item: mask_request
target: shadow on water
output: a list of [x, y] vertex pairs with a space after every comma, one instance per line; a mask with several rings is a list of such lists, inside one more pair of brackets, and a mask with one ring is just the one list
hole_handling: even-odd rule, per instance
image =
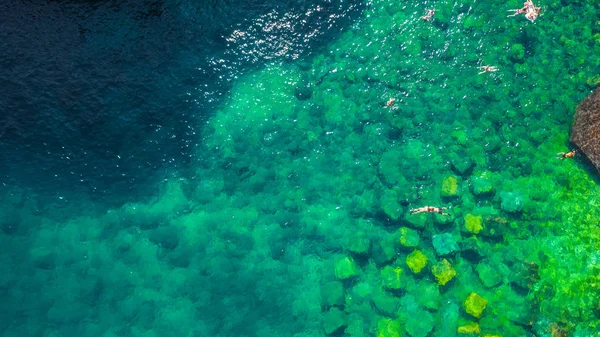
[[[28, 188], [40, 193], [58, 195], [87, 195], [114, 205], [148, 193], [145, 189], [188, 163], [197, 140], [197, 130], [229, 88], [233, 77], [274, 59], [293, 61], [299, 57], [309, 57], [308, 48], [313, 52], [349, 25], [362, 8], [359, 2], [264, 0], [242, 1], [178, 1], [172, 0], [96, 1], [33, 1], [7, 0], [0, 4], [0, 74], [0, 149], [0, 183]], [[282, 54], [268, 49], [261, 58], [247, 59], [238, 51], [245, 46], [230, 43], [227, 39], [235, 30], [250, 26], [261, 18], [308, 12], [318, 13], [305, 19], [290, 50]], [[253, 34], [277, 34], [259, 27]], [[213, 60], [221, 60], [227, 66], [215, 66]], [[308, 33], [317, 38], [307, 39]]]

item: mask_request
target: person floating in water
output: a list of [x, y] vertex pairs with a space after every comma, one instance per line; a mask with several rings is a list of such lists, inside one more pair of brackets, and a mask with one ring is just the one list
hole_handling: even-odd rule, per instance
[[392, 108], [395, 102], [395, 98], [390, 98], [385, 104], [386, 109], [388, 107], [390, 107], [391, 109], [391, 106]]
[[478, 68], [482, 70], [482, 71], [477, 74], [482, 74], [486, 72], [493, 72], [498, 71], [498, 67], [496, 66], [479, 66]]
[[537, 7], [533, 4], [532, 0], [528, 0], [524, 3], [524, 7], [519, 9], [509, 10], [509, 11], [514, 13], [506, 17], [511, 17], [516, 16], [521, 14], [525, 14], [526, 19], [533, 22], [538, 17], [540, 12], [541, 12], [541, 7]]
[[574, 158], [577, 153], [577, 151], [575, 150], [573, 150], [569, 152], [560, 152], [557, 154], [557, 158], [561, 160], [563, 160], [569, 158]]
[[428, 21], [433, 18], [434, 14], [435, 14], [434, 10], [428, 9], [426, 9], [426, 13], [425, 15], [420, 17], [420, 19], [425, 20], [423, 21]]
[[410, 214], [427, 213], [437, 213], [446, 216], [450, 214], [443, 211], [447, 209], [446, 207], [441, 207], [425, 206], [418, 208], [414, 208], [410, 210]]

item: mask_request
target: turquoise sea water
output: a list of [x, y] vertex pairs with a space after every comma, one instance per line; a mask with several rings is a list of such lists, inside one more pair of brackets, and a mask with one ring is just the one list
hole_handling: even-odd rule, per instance
[[[413, 336], [600, 336], [599, 249], [600, 195], [595, 173], [582, 158], [560, 161], [555, 154], [569, 150], [568, 134], [575, 107], [600, 80], [599, 2], [541, 1], [542, 15], [533, 23], [521, 16], [506, 18], [509, 9], [521, 8], [519, 1], [429, 2], [376, 0], [363, 3], [252, 3], [132, 2], [128, 7], [102, 2], [16, 6], [16, 1], [4, 7], [42, 24], [28, 30], [15, 23], [2, 27], [4, 48], [15, 52], [2, 59], [4, 81], [15, 85], [2, 95], [2, 202], [0, 206], [0, 327], [3, 336]], [[409, 213], [410, 209], [429, 205], [447, 207], [448, 216]], [[478, 74], [481, 65], [498, 66], [498, 72]], [[428, 8], [436, 11], [432, 21], [419, 20]], [[51, 44], [40, 43], [51, 26]], [[61, 36], [72, 25], [73, 35]]]

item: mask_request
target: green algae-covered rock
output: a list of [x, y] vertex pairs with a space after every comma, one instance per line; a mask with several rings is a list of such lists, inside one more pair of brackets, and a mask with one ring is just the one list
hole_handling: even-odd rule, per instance
[[519, 213], [523, 210], [524, 204], [524, 197], [520, 193], [516, 192], [501, 192], [500, 195], [501, 203], [501, 207], [505, 212], [512, 213]]
[[336, 278], [342, 280], [354, 277], [358, 275], [358, 267], [352, 258], [347, 256], [338, 260], [335, 265], [335, 274]]
[[443, 229], [449, 228], [453, 226], [456, 219], [454, 214], [452, 212], [448, 215], [443, 215], [436, 213], [433, 216], [434, 223], [438, 228]]
[[525, 54], [525, 49], [523, 45], [521, 44], [513, 44], [509, 50], [509, 54], [510, 58], [514, 61], [521, 61], [523, 58]]
[[406, 263], [412, 272], [416, 274], [420, 273], [423, 268], [427, 265], [427, 257], [419, 250], [415, 250], [410, 254], [408, 255], [406, 259]]
[[473, 236], [463, 240], [460, 244], [461, 250], [461, 256], [473, 263], [478, 263], [482, 256], [482, 243], [477, 237]]
[[459, 320], [460, 308], [458, 304], [449, 301], [443, 305], [440, 310], [436, 327], [434, 337], [457, 337], [457, 329], [459, 324]]
[[454, 172], [464, 177], [465, 176], [469, 175], [475, 165], [473, 161], [468, 155], [464, 154], [460, 155], [458, 155], [452, 158], [450, 162], [451, 162], [452, 168]]
[[478, 234], [483, 228], [482, 216], [470, 214], [466, 214], [464, 218], [465, 227], [466, 231], [467, 231], [474, 234]]
[[370, 247], [370, 240], [367, 233], [360, 231], [348, 235], [345, 246], [348, 251], [358, 254], [368, 254]]
[[441, 297], [439, 287], [436, 283], [424, 280], [417, 283], [414, 290], [412, 288], [411, 291], [415, 296], [418, 304], [426, 308], [434, 310], [438, 310], [441, 302]]
[[430, 313], [419, 306], [414, 295], [410, 294], [407, 294], [400, 299], [400, 308], [398, 312], [399, 321], [404, 324], [404, 328], [409, 335], [413, 337], [425, 337], [433, 328], [434, 320]]
[[385, 318], [378, 321], [377, 337], [401, 337], [401, 327], [400, 322], [389, 318]]
[[440, 193], [442, 197], [449, 198], [453, 198], [458, 196], [458, 192], [459, 184], [458, 178], [455, 176], [448, 176], [443, 180], [442, 185], [441, 191]]
[[350, 337], [366, 337], [368, 328], [364, 320], [360, 315], [356, 314], [350, 314], [347, 318], [348, 325], [344, 332]]
[[475, 322], [469, 322], [465, 324], [458, 327], [457, 331], [460, 336], [474, 336], [472, 337], [478, 336], [481, 332], [481, 330], [479, 324]]
[[442, 234], [437, 234], [432, 237], [432, 243], [436, 252], [438, 256], [442, 256], [450, 254], [458, 251], [459, 249], [458, 245], [454, 237], [451, 233], [444, 233]]
[[599, 85], [600, 85], [600, 75], [595, 75], [591, 77], [590, 77], [586, 80], [586, 84], [591, 87], [593, 88]]
[[456, 276], [456, 272], [448, 260], [444, 259], [442, 261], [436, 264], [432, 268], [432, 273], [436, 279], [439, 285], [445, 285]]
[[490, 180], [488, 179], [483, 175], [478, 177], [474, 177], [471, 179], [470, 188], [474, 195], [479, 196], [487, 196], [493, 194], [494, 191], [493, 186]]
[[331, 308], [330, 310], [322, 315], [323, 319], [323, 328], [327, 334], [331, 334], [339, 329], [345, 325], [345, 313], [337, 308]]
[[398, 202], [398, 198], [395, 190], [386, 189], [383, 193], [381, 200], [381, 208], [385, 214], [393, 220], [397, 220], [404, 215], [404, 210], [402, 206]]
[[397, 248], [396, 237], [392, 235], [387, 235], [382, 239], [380, 240], [379, 244], [374, 245], [374, 258], [377, 263], [380, 264], [391, 261], [395, 257], [397, 253]]
[[398, 297], [390, 295], [387, 291], [379, 290], [373, 294], [372, 302], [375, 307], [382, 313], [389, 316], [393, 316], [397, 310], [400, 304], [400, 301]]
[[355, 301], [361, 302], [365, 300], [370, 298], [373, 293], [374, 290], [372, 285], [366, 282], [361, 282], [357, 284], [352, 288], [351, 293]]
[[419, 309], [412, 313], [411, 318], [407, 320], [405, 325], [405, 329], [408, 334], [413, 337], [426, 337], [433, 328], [434, 324], [434, 319], [432, 315], [426, 310]]
[[463, 304], [465, 311], [469, 314], [476, 318], [480, 318], [483, 312], [487, 305], [488, 301], [483, 298], [479, 295], [474, 292], [472, 292], [467, 298]]
[[381, 271], [382, 285], [384, 288], [396, 290], [402, 288], [403, 285], [401, 279], [402, 269], [399, 267], [385, 266]]
[[410, 225], [410, 226], [419, 230], [423, 229], [428, 221], [428, 214], [423, 213], [414, 215], [412, 214], [406, 213], [404, 217], [404, 221]]
[[419, 245], [420, 239], [418, 232], [412, 229], [405, 227], [403, 227], [399, 229], [399, 240], [400, 244], [404, 247], [415, 247]]
[[401, 166], [401, 162], [404, 155], [402, 151], [398, 147], [394, 147], [389, 149], [381, 155], [381, 158], [378, 166], [378, 170], [384, 181], [383, 182], [391, 186], [401, 183], [406, 180], [403, 175], [401, 170], [399, 169]]
[[327, 307], [340, 305], [344, 305], [344, 292], [342, 283], [335, 281], [325, 283], [321, 287], [321, 294], [322, 302], [323, 306]]
[[487, 263], [483, 261], [477, 265], [476, 270], [480, 280], [485, 287], [490, 288], [495, 286], [502, 282], [502, 275], [498, 270], [498, 266]]

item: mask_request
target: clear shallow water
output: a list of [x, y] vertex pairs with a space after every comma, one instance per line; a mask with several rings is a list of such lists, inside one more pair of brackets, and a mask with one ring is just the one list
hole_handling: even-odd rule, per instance
[[[593, 4], [542, 3], [544, 13], [533, 25], [522, 17], [505, 19], [506, 10], [519, 7], [517, 1], [505, 4], [437, 2], [435, 19], [431, 23], [420, 21], [425, 4], [378, 1], [367, 3], [350, 28], [336, 35], [323, 34], [324, 43], [308, 58], [297, 57], [303, 40], [291, 27], [302, 27], [311, 35], [313, 25], [301, 22], [309, 13], [270, 7], [223, 35], [221, 55], [201, 58], [213, 66], [212, 80], [229, 90], [202, 91], [206, 99], [197, 101], [205, 119], [194, 120], [193, 141], [185, 166], [165, 166], [177, 177], [162, 184], [143, 183], [153, 193], [107, 194], [134, 201], [111, 208], [90, 197], [60, 203], [34, 196], [16, 184], [3, 191], [1, 239], [4, 251], [0, 283], [6, 335], [184, 336], [452, 336], [474, 334], [485, 336], [595, 336], [598, 328], [598, 188], [581, 161], [558, 161], [555, 154], [568, 148], [568, 128], [576, 103], [592, 89], [598, 51], [597, 26], [589, 26], [599, 9]], [[426, 205], [448, 206], [449, 217], [409, 214], [409, 209]], [[198, 49], [173, 56], [170, 66], [177, 68], [202, 54]], [[479, 65], [498, 65], [497, 73], [477, 75]], [[190, 6], [174, 6], [192, 19]], [[254, 71], [238, 72], [241, 65], [256, 65]], [[174, 156], [169, 148], [152, 154]], [[390, 97], [397, 98], [393, 107], [384, 107]]]

